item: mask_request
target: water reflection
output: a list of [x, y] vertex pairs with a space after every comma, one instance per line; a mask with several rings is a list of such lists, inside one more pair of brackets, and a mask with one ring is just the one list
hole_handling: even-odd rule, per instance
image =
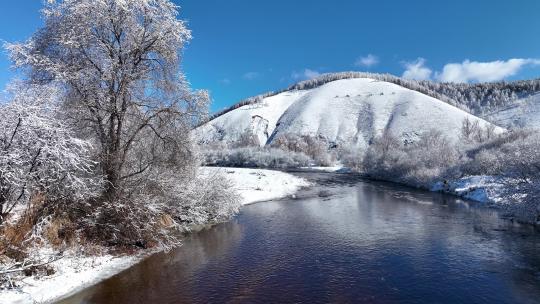
[[516, 225], [500, 219], [495, 211], [477, 207], [443, 195], [416, 191], [385, 183], [357, 182], [352, 185], [330, 183], [324, 186], [333, 196], [269, 202], [249, 206], [233, 221], [196, 234], [186, 239], [184, 246], [171, 253], [156, 255], [123, 273], [66, 300], [61, 303], [287, 303], [358, 302], [381, 303], [540, 303], [540, 234], [531, 227]]

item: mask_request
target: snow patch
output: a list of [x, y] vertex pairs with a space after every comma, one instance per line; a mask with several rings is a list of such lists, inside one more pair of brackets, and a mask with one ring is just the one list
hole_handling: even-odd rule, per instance
[[282, 198], [292, 195], [300, 189], [300, 188], [310, 186], [310, 183], [304, 179], [285, 172], [260, 169], [234, 168], [212, 167], [205, 167], [200, 169], [202, 174], [213, 174], [222, 173], [234, 183], [236, 189], [243, 198], [242, 205]]
[[438, 182], [432, 186], [431, 191], [441, 191], [450, 193], [474, 201], [484, 203], [500, 203], [502, 200], [504, 187], [502, 179], [500, 177], [488, 176], [469, 176], [454, 181]]
[[15, 290], [1, 291], [0, 294], [2, 299], [1, 303], [6, 304], [11, 303], [15, 304], [32, 303], [52, 303], [86, 288], [110, 277], [132, 266], [142, 259], [143, 255], [133, 256], [124, 256], [116, 257], [109, 255], [101, 256], [83, 257], [79, 256], [72, 252], [67, 252], [64, 257], [50, 264], [57, 271], [53, 275], [40, 278], [33, 277], [29, 277], [23, 280], [21, 290]]

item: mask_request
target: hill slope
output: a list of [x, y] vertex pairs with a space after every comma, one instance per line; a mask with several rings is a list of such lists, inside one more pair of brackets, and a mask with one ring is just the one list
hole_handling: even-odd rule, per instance
[[239, 140], [246, 134], [255, 136], [260, 146], [269, 145], [276, 139], [287, 134], [317, 137], [333, 143], [351, 145], [366, 148], [376, 136], [388, 132], [406, 141], [414, 141], [419, 135], [432, 129], [438, 130], [453, 141], [458, 139], [462, 122], [466, 117], [473, 121], [477, 120], [482, 127], [489, 123], [449, 104], [437, 99], [392, 83], [368, 78], [355, 78], [331, 81], [315, 88], [287, 91], [261, 99], [256, 102], [238, 107], [215, 118], [195, 130], [196, 135], [201, 142], [206, 143], [218, 142], [233, 143]]
[[342, 72], [338, 73], [330, 73], [324, 74], [316, 78], [299, 82], [283, 90], [276, 92], [270, 92], [243, 100], [230, 107], [211, 116], [210, 120], [245, 105], [256, 104], [265, 98], [276, 95], [283, 92], [290, 91], [314, 89], [330, 82], [346, 79], [368, 78], [392, 83], [424, 94], [435, 98], [457, 107], [475, 115], [482, 117], [490, 113], [513, 106], [521, 100], [540, 93], [540, 79], [495, 82], [485, 83], [443, 83], [426, 80], [415, 80], [402, 78], [389, 74], [384, 74], [361, 72]]
[[482, 115], [483, 118], [501, 126], [508, 127], [515, 127], [513, 126], [529, 128], [540, 129], [540, 92], [526, 97], [518, 99], [507, 105], [495, 110]]

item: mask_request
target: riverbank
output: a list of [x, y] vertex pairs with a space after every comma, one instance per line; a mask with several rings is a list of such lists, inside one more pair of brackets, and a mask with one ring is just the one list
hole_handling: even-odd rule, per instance
[[[48, 264], [55, 273], [49, 276], [40, 277], [30, 276], [21, 281], [17, 289], [0, 291], [1, 304], [46, 303], [50, 303], [68, 296], [108, 278], [134, 265], [152, 253], [152, 251], [142, 251], [133, 255], [117, 256], [108, 255], [100, 256], [83, 256], [75, 251], [63, 252], [62, 257]], [[200, 174], [209, 175], [223, 173], [230, 179], [242, 199], [242, 205], [282, 198], [290, 196], [303, 187], [307, 187], [311, 184], [304, 179], [288, 173], [278, 171], [259, 169], [205, 167], [200, 170]], [[46, 248], [39, 254], [53, 256], [56, 254]]]
[[504, 185], [501, 179], [490, 176], [471, 176], [443, 183], [445, 182], [437, 182], [431, 187], [430, 191], [440, 192], [444, 192], [473, 201], [483, 203], [496, 205], [502, 203], [504, 194]]
[[469, 200], [485, 204], [487, 206], [501, 210], [503, 215], [507, 218], [523, 223], [540, 226], [540, 204], [529, 191], [521, 189], [523, 186], [519, 180], [513, 179], [506, 179], [496, 176], [483, 176], [469, 176], [454, 180], [434, 183], [429, 190], [437, 192], [443, 192], [457, 196]]
[[498, 210], [503, 218], [521, 223], [540, 227], [540, 202], [530, 184], [524, 183], [520, 180], [498, 176], [481, 175], [471, 176], [465, 176], [460, 178], [443, 180], [442, 178], [432, 182], [418, 184], [412, 179], [399, 179], [374, 177], [369, 175], [359, 174], [366, 179], [380, 181], [384, 181], [433, 192], [440, 192], [455, 196], [469, 201], [478, 203], [487, 208], [493, 208]]
[[201, 173], [208, 175], [222, 173], [234, 183], [237, 192], [241, 195], [243, 205], [272, 200], [286, 197], [292, 195], [302, 188], [311, 185], [308, 181], [304, 179], [285, 172], [272, 170], [260, 169], [234, 168], [212, 167], [205, 167], [201, 169]]

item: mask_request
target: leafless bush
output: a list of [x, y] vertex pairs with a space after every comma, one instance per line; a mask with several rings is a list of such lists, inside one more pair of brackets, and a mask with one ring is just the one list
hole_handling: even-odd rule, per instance
[[183, 200], [183, 204], [174, 204], [175, 197], [171, 197], [171, 204], [175, 207], [174, 218], [185, 227], [187, 225], [217, 223], [228, 219], [239, 211], [240, 203], [239, 196], [235, 192], [230, 190], [233, 186], [229, 180], [221, 174], [215, 174], [210, 176], [200, 177], [195, 180], [191, 183], [189, 188], [181, 188], [179, 194]]
[[394, 181], [407, 184], [418, 187], [428, 187], [435, 179], [442, 178], [447, 169], [455, 165], [458, 159], [458, 153], [451, 145], [449, 141], [438, 131], [430, 131], [421, 135], [419, 141], [412, 144], [406, 145], [401, 142], [391, 134], [385, 134], [375, 140], [366, 153], [363, 163], [363, 171], [370, 176], [381, 179]]
[[486, 124], [485, 127], [480, 126], [479, 120], [471, 121], [468, 117], [463, 120], [461, 130], [461, 138], [464, 142], [469, 144], [474, 143], [472, 144], [482, 143], [494, 139], [496, 135], [495, 131], [496, 127], [492, 124]]
[[255, 134], [254, 134], [250, 128], [248, 128], [242, 132], [236, 141], [231, 144], [231, 148], [241, 148], [252, 147], [256, 147], [260, 146], [259, 140]]
[[462, 167], [463, 174], [474, 175], [497, 175], [520, 180], [526, 183], [532, 183], [536, 180], [540, 180], [540, 133], [529, 131], [514, 131], [505, 134], [496, 139], [476, 147], [469, 152], [469, 160]]
[[[517, 130], [486, 139], [478, 140], [471, 136], [471, 141], [452, 144], [438, 132], [432, 131], [422, 135], [419, 141], [409, 145], [405, 145], [392, 135], [386, 134], [376, 140], [368, 150], [363, 160], [363, 172], [375, 178], [398, 182], [417, 187], [429, 188], [436, 181], [458, 179], [465, 176], [482, 175], [494, 176], [502, 186], [501, 191], [501, 198], [508, 204], [504, 205], [508, 213], [521, 220], [534, 223], [540, 221], [540, 133], [533, 131]], [[464, 123], [464, 129], [471, 131], [464, 134], [487, 134], [474, 124]]]
[[285, 134], [273, 140], [271, 146], [277, 148], [287, 151], [306, 154], [308, 156], [318, 165], [325, 166], [329, 166], [334, 164], [336, 160], [336, 156], [330, 149], [332, 144], [323, 138], [304, 135], [300, 136], [293, 134]]
[[204, 149], [205, 165], [231, 167], [251, 167], [274, 168], [295, 168], [309, 166], [315, 163], [311, 158], [303, 153], [299, 152], [286, 151], [276, 148], [244, 147], [246, 148], [226, 149]]

